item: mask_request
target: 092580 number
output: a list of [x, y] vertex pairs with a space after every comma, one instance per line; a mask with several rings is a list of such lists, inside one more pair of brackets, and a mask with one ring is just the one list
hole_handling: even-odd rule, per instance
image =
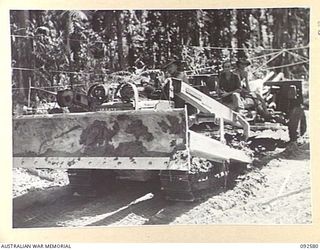
[[317, 249], [318, 248], [318, 244], [300, 244], [300, 248], [305, 249]]

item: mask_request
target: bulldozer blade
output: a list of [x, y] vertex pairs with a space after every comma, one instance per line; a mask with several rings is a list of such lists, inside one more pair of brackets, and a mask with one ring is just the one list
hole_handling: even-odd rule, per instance
[[204, 158], [213, 161], [220, 162], [229, 161], [233, 161], [245, 163], [251, 163], [252, 159], [242, 151], [237, 149], [232, 148], [226, 145], [219, 141], [192, 131], [189, 131], [189, 147], [191, 156], [195, 156]]
[[175, 109], [164, 111], [111, 111], [65, 114], [39, 115], [18, 117], [13, 119], [13, 159], [14, 167], [41, 168], [92, 168], [115, 169], [168, 169], [170, 157], [175, 151], [186, 149], [187, 139], [186, 113], [184, 109]]

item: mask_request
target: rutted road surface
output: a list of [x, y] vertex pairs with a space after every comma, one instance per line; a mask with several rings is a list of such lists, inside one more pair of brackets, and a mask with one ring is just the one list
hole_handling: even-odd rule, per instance
[[[236, 185], [231, 189], [223, 193], [210, 197], [198, 202], [190, 203], [166, 201], [155, 183], [145, 183], [121, 181], [107, 194], [92, 198], [87, 197], [71, 196], [67, 188], [59, 187], [52, 191], [48, 199], [43, 203], [36, 202], [23, 209], [16, 208], [13, 212], [13, 225], [17, 228], [50, 227], [114, 226], [162, 224], [213, 224], [217, 223], [230, 224], [238, 223], [243, 224], [296, 224], [311, 223], [311, 199], [309, 153], [308, 144], [298, 148], [288, 148], [283, 152], [264, 157], [251, 171], [239, 177]], [[14, 199], [15, 200], [27, 199], [33, 191]], [[49, 198], [54, 196], [55, 192], [60, 196], [55, 200]], [[48, 190], [39, 191], [44, 197]]]

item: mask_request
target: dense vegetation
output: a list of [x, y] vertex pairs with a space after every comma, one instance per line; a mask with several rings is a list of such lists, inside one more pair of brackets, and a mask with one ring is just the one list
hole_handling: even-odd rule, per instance
[[[105, 80], [106, 75], [119, 70], [125, 70], [141, 61], [149, 68], [158, 68], [172, 56], [181, 57], [185, 62], [185, 69], [190, 71], [209, 66], [216, 66], [217, 71], [223, 59], [229, 58], [233, 61], [244, 56], [250, 59], [252, 63], [251, 67], [258, 69], [255, 73], [259, 76], [271, 68], [278, 72], [282, 71], [287, 78], [308, 78], [309, 36], [309, 9], [297, 8], [288, 9], [274, 9], [168, 10], [95, 10], [89, 11], [71, 10], [67, 11], [55, 10], [15, 10], [10, 12], [12, 56], [12, 82], [14, 96], [22, 101], [27, 99], [29, 85], [54, 90], [59, 86], [83, 84], [87, 86], [92, 82]], [[285, 47], [290, 49], [285, 53], [279, 54]], [[294, 50], [290, 48], [300, 48]]]

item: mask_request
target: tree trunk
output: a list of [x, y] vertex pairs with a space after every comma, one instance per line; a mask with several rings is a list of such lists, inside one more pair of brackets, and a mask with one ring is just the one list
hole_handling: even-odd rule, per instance
[[124, 60], [123, 50], [122, 33], [122, 28], [121, 15], [121, 11], [116, 11], [116, 29], [117, 37], [118, 53], [119, 67], [120, 69], [124, 69], [125, 65]]
[[[239, 48], [243, 48], [250, 39], [251, 32], [250, 29], [249, 14], [247, 10], [236, 10], [237, 30], [235, 34], [237, 41], [237, 47]], [[237, 56], [238, 58], [246, 56], [244, 51], [243, 50], [239, 50], [237, 53]]]
[[[28, 38], [24, 37], [20, 37], [22, 38], [18, 38], [18, 45], [17, 62], [17, 66], [20, 68], [30, 68], [29, 63], [30, 55], [32, 40]], [[29, 83], [30, 71], [24, 70], [19, 70], [17, 71], [18, 75], [17, 79], [18, 79], [19, 98], [23, 100], [20, 101], [26, 102], [28, 94], [29, 88]], [[27, 20], [29, 20], [29, 12], [28, 10], [25, 10], [21, 11], [17, 11], [17, 15], [18, 27], [20, 28], [19, 35], [26, 36], [27, 34], [26, 30], [27, 28]]]

